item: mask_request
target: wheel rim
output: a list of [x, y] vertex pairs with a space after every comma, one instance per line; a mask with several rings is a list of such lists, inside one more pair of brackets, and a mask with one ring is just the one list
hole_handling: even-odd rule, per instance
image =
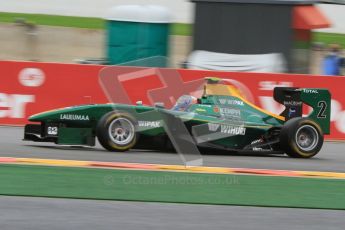
[[295, 138], [296, 139], [296, 143], [300, 149], [307, 152], [313, 150], [317, 145], [319, 140], [319, 136], [318, 132], [315, 127], [314, 127], [310, 125], [306, 125], [302, 126], [297, 130]]
[[131, 121], [125, 118], [115, 118], [111, 123], [108, 130], [110, 139], [116, 144], [119, 145], [126, 145], [132, 141], [133, 140], [135, 131], [134, 126]]

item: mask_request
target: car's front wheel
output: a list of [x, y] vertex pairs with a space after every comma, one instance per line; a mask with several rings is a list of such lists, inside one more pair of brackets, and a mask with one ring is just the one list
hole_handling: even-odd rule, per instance
[[133, 117], [126, 113], [111, 112], [104, 115], [99, 121], [96, 130], [96, 134], [99, 141], [102, 146], [106, 149], [110, 151], [126, 151], [130, 149], [137, 143], [136, 122]]
[[285, 123], [281, 130], [280, 137], [280, 145], [282, 150], [288, 155], [292, 157], [301, 158], [309, 158], [315, 156], [320, 150], [323, 144], [324, 139], [322, 131], [319, 125], [312, 120], [307, 118], [293, 118]]

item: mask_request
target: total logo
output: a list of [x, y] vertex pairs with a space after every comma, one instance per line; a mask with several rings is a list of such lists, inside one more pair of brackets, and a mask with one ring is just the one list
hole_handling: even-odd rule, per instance
[[44, 72], [40, 69], [36, 68], [25, 68], [21, 70], [18, 77], [19, 81], [23, 86], [30, 87], [37, 87], [41, 86], [44, 82], [45, 80], [45, 76]]
[[304, 93], [314, 94], [318, 94], [318, 90], [314, 89], [302, 89]]

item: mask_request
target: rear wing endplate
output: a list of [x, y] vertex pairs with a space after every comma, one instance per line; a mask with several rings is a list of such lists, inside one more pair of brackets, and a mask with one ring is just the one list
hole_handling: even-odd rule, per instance
[[286, 121], [292, 118], [297, 117], [302, 117], [303, 107], [303, 103], [313, 108], [313, 111], [307, 116], [316, 122], [321, 128], [324, 134], [330, 134], [331, 97], [331, 93], [326, 89], [318, 88], [305, 88], [283, 87], [275, 87], [274, 90], [274, 94], [273, 96], [276, 101], [285, 106], [284, 111], [280, 115], [285, 117]]

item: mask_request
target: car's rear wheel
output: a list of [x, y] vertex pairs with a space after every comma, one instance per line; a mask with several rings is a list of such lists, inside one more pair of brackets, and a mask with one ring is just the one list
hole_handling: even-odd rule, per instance
[[126, 113], [110, 112], [102, 117], [99, 121], [96, 130], [96, 134], [99, 141], [102, 146], [106, 149], [110, 151], [126, 151], [132, 148], [137, 142], [136, 121], [133, 117]]
[[322, 131], [319, 125], [312, 120], [305, 118], [293, 118], [285, 123], [281, 131], [280, 136], [280, 145], [282, 150], [288, 155], [292, 157], [301, 158], [309, 158], [315, 156], [320, 150], [323, 144], [324, 139]]

